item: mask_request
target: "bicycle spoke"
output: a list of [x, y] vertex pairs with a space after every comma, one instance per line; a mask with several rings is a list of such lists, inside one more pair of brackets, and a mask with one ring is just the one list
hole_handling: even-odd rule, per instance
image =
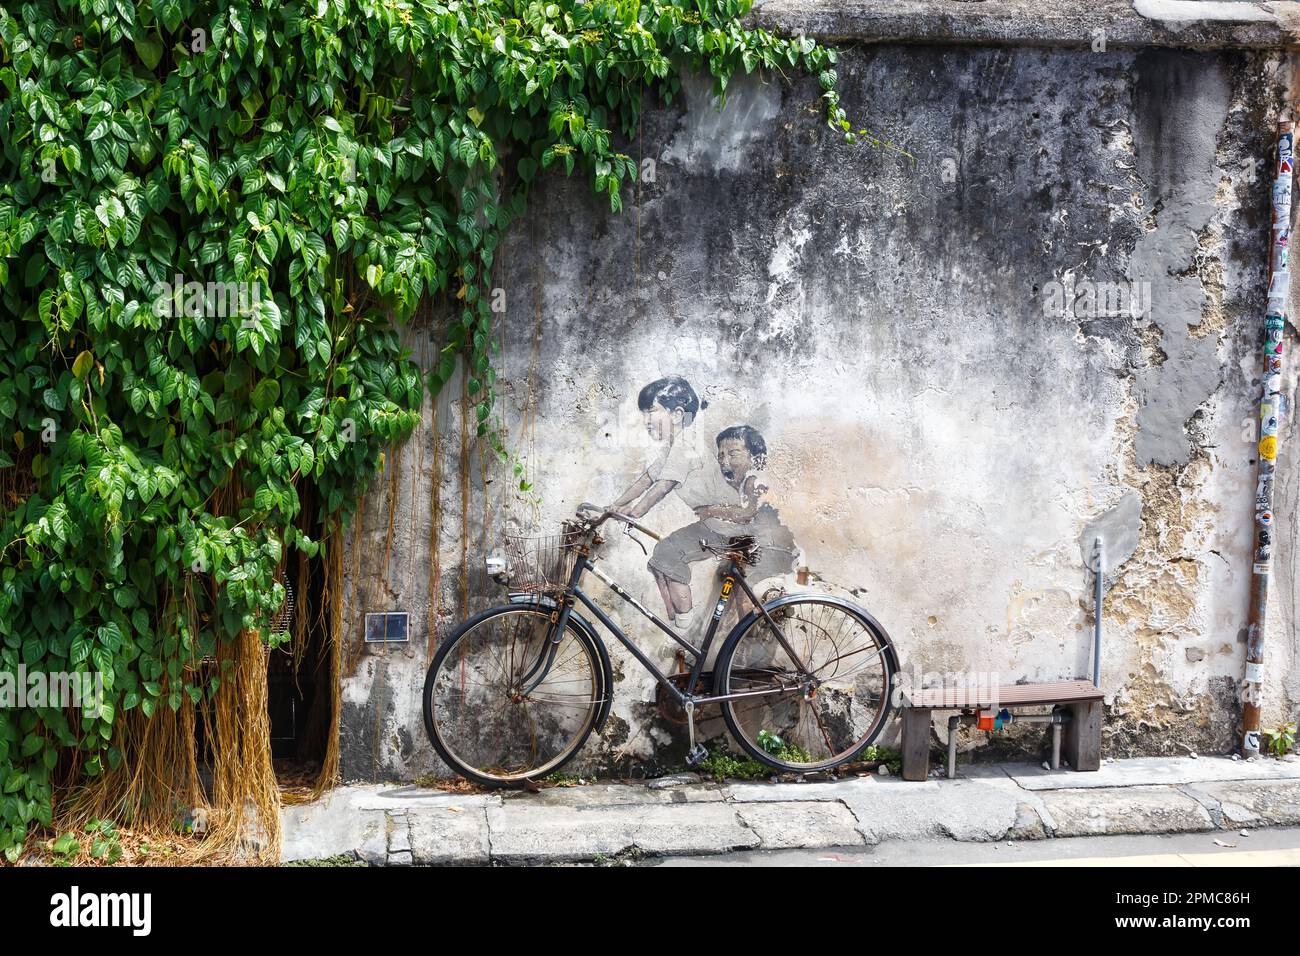
[[[445, 757], [477, 778], [516, 780], [542, 774], [567, 759], [590, 731], [599, 708], [604, 704], [597, 658], [578, 633], [566, 629], [557, 646], [549, 642], [549, 615], [536, 609], [522, 607], [489, 616], [455, 636], [456, 645], [438, 661], [438, 675], [430, 680], [426, 706], [432, 732]], [[535, 681], [531, 693], [522, 694]]]
[[763, 616], [738, 638], [718, 687], [723, 694], [769, 689], [786, 692], [760, 697], [735, 699], [724, 704], [734, 734], [753, 752], [784, 768], [832, 766], [855, 754], [882, 727], [889, 708], [886, 699], [890, 671], [883, 645], [862, 618], [837, 604], [815, 598], [792, 601], [771, 611], [784, 642]]

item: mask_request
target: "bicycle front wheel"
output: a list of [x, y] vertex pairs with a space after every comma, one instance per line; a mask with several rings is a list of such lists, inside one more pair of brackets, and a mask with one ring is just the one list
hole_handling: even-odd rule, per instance
[[866, 612], [839, 600], [809, 595], [783, 598], [766, 606], [772, 620], [758, 613], [722, 647], [715, 671], [715, 688], [719, 694], [746, 695], [722, 704], [723, 715], [732, 736], [751, 756], [778, 769], [794, 772], [825, 770], [850, 760], [871, 743], [885, 727], [891, 708], [894, 663], [888, 635]]
[[461, 776], [487, 786], [515, 786], [553, 773], [577, 754], [596, 724], [607, 690], [602, 649], [571, 621], [557, 644], [550, 641], [550, 612], [535, 607], [512, 605], [490, 609], [465, 622], [437, 651], [426, 676], [423, 699], [426, 730], [441, 758]]

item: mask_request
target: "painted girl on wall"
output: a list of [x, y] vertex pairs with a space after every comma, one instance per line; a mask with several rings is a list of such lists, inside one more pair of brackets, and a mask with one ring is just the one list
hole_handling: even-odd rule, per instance
[[[692, 509], [705, 505], [741, 504], [739, 493], [722, 478], [711, 456], [702, 451], [693, 424], [699, 411], [706, 407], [686, 379], [675, 375], [661, 378], [643, 387], [638, 396], [638, 404], [651, 440], [662, 445], [662, 450], [637, 479], [610, 507], [635, 518], [641, 518], [673, 491]], [[653, 558], [650, 564], [671, 622], [680, 627], [689, 626], [692, 605], [689, 572], [684, 579], [657, 569]]]

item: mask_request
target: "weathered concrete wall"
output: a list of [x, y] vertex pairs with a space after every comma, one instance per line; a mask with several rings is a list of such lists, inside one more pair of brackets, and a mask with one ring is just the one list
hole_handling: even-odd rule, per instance
[[[654, 455], [636, 405], [639, 388], [662, 375], [682, 374], [709, 403], [694, 426], [705, 436], [742, 422], [761, 430], [771, 453], [761, 480], [819, 586], [852, 593], [884, 623], [910, 672], [995, 672], [1005, 681], [1089, 676], [1090, 580], [1082, 554], [1099, 519], [1137, 539], [1131, 556], [1110, 578], [1102, 672], [1109, 753], [1225, 752], [1235, 742], [1249, 575], [1254, 479], [1252, 425], [1268, 224], [1268, 158], [1290, 71], [1286, 59], [1267, 52], [880, 44], [846, 52], [839, 68], [847, 110], [898, 149], [843, 145], [821, 125], [816, 84], [738, 83], [721, 114], [698, 83], [678, 105], [648, 112], [631, 155], [654, 160], [654, 178], [629, 191], [623, 215], [608, 215], [582, 182], [548, 177], [499, 258], [494, 284], [504, 291], [502, 413], [541, 502], [526, 502], [508, 473], [463, 437], [457, 388], [450, 386], [372, 491], [349, 544], [346, 624], [355, 643], [365, 611], [412, 611], [412, 643], [365, 650], [344, 685], [343, 768], [347, 778], [407, 778], [439, 769], [421, 726], [420, 690], [435, 641], [467, 613], [501, 598], [479, 570], [507, 518], [551, 530], [583, 500], [609, 502], [633, 482]], [[1295, 714], [1300, 695], [1296, 650], [1297, 442], [1287, 418], [1277, 484], [1278, 529], [1264, 720]], [[604, 737], [589, 742], [579, 767], [630, 772], [678, 762], [683, 729], [655, 714], [653, 681], [615, 644], [616, 704]], [[1137, 294], [1140, 315], [1053, 311], [1053, 294], [1089, 282], [1123, 283]], [[663, 608], [640, 549], [617, 538], [605, 549], [605, 566], [649, 607]], [[691, 523], [692, 513], [671, 495], [644, 520], [667, 532]], [[616, 606], [616, 617], [666, 663], [668, 643]], [[408, 330], [416, 354], [436, 358], [436, 332]], [[695, 565], [696, 604], [707, 603], [710, 571]]]

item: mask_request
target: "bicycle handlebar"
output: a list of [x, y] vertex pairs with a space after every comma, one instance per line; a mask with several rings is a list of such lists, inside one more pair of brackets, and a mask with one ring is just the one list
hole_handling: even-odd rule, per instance
[[610, 518], [620, 521], [632, 527], [645, 534], [654, 540], [659, 541], [663, 539], [660, 535], [641, 524], [635, 519], [618, 511], [610, 510], [604, 510], [588, 502], [584, 502], [577, 507], [580, 518], [583, 512], [600, 512], [599, 517], [592, 519], [587, 519], [593, 528], [598, 527]]

